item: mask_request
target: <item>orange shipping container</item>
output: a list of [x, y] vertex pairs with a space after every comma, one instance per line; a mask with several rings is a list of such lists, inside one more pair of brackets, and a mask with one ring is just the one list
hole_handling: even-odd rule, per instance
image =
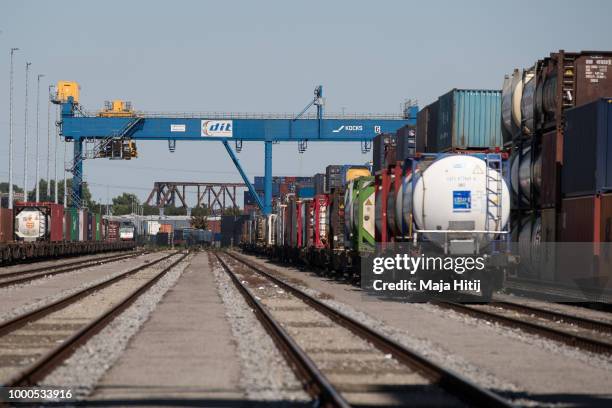
[[160, 224], [159, 232], [162, 233], [168, 233], [168, 234], [172, 233], [173, 227], [172, 229], [172, 224]]

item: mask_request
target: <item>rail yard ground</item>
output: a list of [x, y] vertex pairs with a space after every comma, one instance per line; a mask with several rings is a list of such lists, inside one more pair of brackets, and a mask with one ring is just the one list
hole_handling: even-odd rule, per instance
[[[463, 312], [441, 304], [400, 302], [366, 297], [357, 286], [326, 277], [305, 268], [290, 267], [236, 251], [168, 251], [137, 253], [94, 265], [85, 262], [82, 268], [0, 288], [0, 377], [4, 385], [70, 388], [73, 402], [90, 405], [312, 406], [314, 399], [330, 406], [402, 406], [411, 401], [430, 406], [542, 406], [560, 404], [571, 406], [611, 406], [612, 356], [608, 350], [591, 349]], [[517, 303], [556, 312], [577, 319], [565, 329], [609, 343], [612, 337], [606, 326], [612, 319], [609, 313], [565, 305], [555, 305], [509, 295], [497, 295], [495, 301]], [[37, 264], [8, 267], [4, 273], [27, 272]], [[600, 322], [598, 327], [583, 328], [579, 319]], [[59, 260], [40, 264], [52, 269], [69, 261]], [[520, 317], [523, 312], [506, 310], [504, 314]], [[542, 325], [548, 320], [531, 312]], [[82, 259], [71, 258], [71, 265]]]

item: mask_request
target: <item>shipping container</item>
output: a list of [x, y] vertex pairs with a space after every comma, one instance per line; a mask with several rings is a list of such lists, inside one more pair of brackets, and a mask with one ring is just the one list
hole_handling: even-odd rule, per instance
[[79, 209], [81, 210], [78, 210], [78, 224], [77, 222], [78, 230], [78, 241], [83, 241], [86, 239], [87, 233], [86, 235], [87, 227], [87, 211], [83, 209]]
[[[50, 202], [16, 202], [14, 208], [14, 227], [17, 238], [28, 240], [48, 240], [54, 242], [63, 241], [64, 221], [64, 210], [63, 205]], [[30, 221], [22, 225], [23, 217], [26, 213], [33, 214], [38, 213], [37, 220], [29, 216]], [[32, 224], [33, 230], [28, 226]], [[37, 231], [33, 232], [34, 228]]]
[[562, 116], [565, 110], [576, 106], [580, 106], [603, 97], [612, 96], [612, 52], [595, 51], [567, 52], [561, 50], [540, 61], [538, 65], [536, 80], [536, 129], [544, 131], [554, 129], [562, 130], [563, 126]]
[[102, 240], [102, 218], [101, 214], [97, 213], [95, 215], [95, 240], [98, 241]]
[[325, 180], [327, 176], [323, 173], [318, 173], [313, 177], [315, 192], [315, 194], [324, 194], [328, 192], [326, 186]]
[[298, 198], [305, 199], [313, 198], [315, 194], [315, 190], [313, 186], [300, 186], [299, 188], [298, 186], [297, 194]]
[[94, 222], [95, 224], [95, 214], [88, 211], [87, 216], [87, 224], [86, 237], [87, 241], [92, 241], [94, 237], [94, 233], [95, 227]]
[[374, 137], [372, 150], [373, 152], [373, 161], [372, 172], [375, 173], [379, 171], [385, 167], [386, 161], [386, 156], [393, 156], [393, 164], [395, 161], [396, 139], [396, 134], [385, 133], [384, 134], [380, 134]]
[[173, 225], [168, 223], [160, 223], [158, 234], [160, 233], [164, 233], [168, 234], [172, 233], [173, 229]]
[[566, 126], [563, 145], [562, 194], [567, 197], [598, 194], [612, 191], [612, 98], [605, 98], [566, 111]]
[[147, 235], [152, 236], [157, 234], [160, 230], [160, 222], [158, 221], [152, 220], [148, 220], [144, 222], [144, 233]]
[[541, 138], [541, 178], [539, 198], [541, 208], [555, 208], [560, 205], [561, 195], [561, 163], [557, 160], [559, 147], [563, 143], [559, 140], [562, 138], [562, 134], [554, 130], [544, 134]]
[[326, 186], [329, 192], [336, 188], [343, 187], [342, 176], [342, 165], [328, 165], [326, 168]]
[[78, 209], [74, 208], [66, 208], [65, 211], [65, 237], [67, 241], [79, 241], [79, 214]]
[[329, 227], [330, 247], [334, 250], [340, 250], [344, 248], [345, 210], [344, 204], [345, 196], [345, 191], [343, 187], [336, 189], [330, 194], [330, 206], [329, 210], [330, 214], [329, 219]]
[[0, 242], [6, 242], [13, 241], [13, 211], [10, 209], [0, 208]]
[[612, 241], [612, 194], [576, 197], [563, 199], [558, 222], [558, 235], [563, 249], [558, 251], [557, 258], [559, 268], [561, 272], [557, 280], [572, 283], [605, 276], [607, 284], [612, 285], [612, 280], [608, 280], [612, 274], [612, 263], [610, 249]]
[[171, 240], [170, 233], [166, 232], [162, 232], [160, 231], [156, 236], [156, 244], [159, 246], [167, 246], [171, 245]]
[[220, 230], [221, 237], [220, 241], [222, 246], [229, 246], [233, 245], [235, 246], [240, 244], [240, 233], [244, 224], [248, 218], [248, 216], [235, 216], [231, 215], [229, 216], [222, 216], [221, 219], [221, 232]]
[[421, 110], [417, 116], [417, 129], [416, 150], [421, 153], [426, 152], [430, 153], [439, 151], [437, 149], [436, 141], [438, 130], [438, 122], [439, 102], [436, 101]]
[[[417, 128], [412, 125], [407, 125], [397, 130], [396, 135], [396, 148], [395, 161], [403, 161], [407, 158], [415, 156], [416, 150]], [[389, 163], [389, 165], [393, 165], [396, 163]]]
[[503, 143], [501, 131], [501, 90], [466, 90], [454, 89], [439, 98], [438, 127], [435, 141], [436, 151], [440, 152], [458, 149], [476, 149], [501, 147]]

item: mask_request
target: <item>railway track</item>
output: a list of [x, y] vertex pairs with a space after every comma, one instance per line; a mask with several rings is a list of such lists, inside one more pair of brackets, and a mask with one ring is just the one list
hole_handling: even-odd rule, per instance
[[423, 356], [406, 348], [393, 340], [328, 306], [321, 301], [273, 275], [265, 268], [255, 264], [233, 253], [222, 255], [215, 253], [217, 259], [250, 306], [254, 309], [259, 320], [272, 337], [302, 383], [306, 391], [323, 406], [348, 407], [353, 403], [358, 404], [391, 406], [408, 404], [441, 406], [465, 403], [471, 406], [502, 407], [512, 406], [509, 402], [500, 396], [442, 367]]
[[93, 259], [89, 259], [65, 263], [55, 266], [51, 265], [4, 273], [0, 273], [0, 288], [18, 284], [26, 283], [33, 280], [41, 278], [65, 273], [117, 261], [136, 257], [142, 255], [145, 251], [140, 251], [127, 254], [124, 253], [101, 257]]
[[[0, 324], [0, 384], [7, 386], [27, 386], [34, 385], [72, 354], [75, 350], [102, 329], [189, 254], [178, 251], [145, 263], [90, 287], [84, 289]], [[172, 262], [159, 271], [151, 267], [172, 258]], [[100, 307], [108, 307], [101, 314]], [[111, 303], [110, 308], [105, 305]], [[109, 292], [112, 288], [115, 292]]]
[[612, 323], [600, 321], [547, 309], [508, 301], [495, 301], [487, 304], [462, 304], [450, 302], [434, 302], [435, 305], [492, 322], [502, 324], [508, 327], [516, 328], [573, 346], [581, 349], [600, 354], [612, 354]]

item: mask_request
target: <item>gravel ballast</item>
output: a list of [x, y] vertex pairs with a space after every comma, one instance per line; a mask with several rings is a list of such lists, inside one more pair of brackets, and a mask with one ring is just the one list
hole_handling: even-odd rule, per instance
[[285, 361], [273, 342], [261, 325], [248, 305], [225, 272], [217, 262], [212, 262], [212, 268], [221, 298], [225, 305], [226, 315], [231, 327], [232, 333], [237, 343], [237, 349], [241, 364], [241, 373], [240, 384], [248, 399], [269, 401], [280, 400], [299, 401], [303, 402], [311, 400], [303, 390], [301, 384]]
[[[132, 337], [146, 321], [164, 295], [178, 280], [189, 261], [189, 256], [167, 273], [120, 315], [107, 326], [80, 348], [59, 367], [50, 373], [40, 384], [46, 386], [59, 386], [72, 388], [78, 398], [83, 398], [89, 395], [98, 381], [120, 356], [127, 346], [129, 341]], [[158, 264], [160, 269], [176, 259], [171, 258]]]

